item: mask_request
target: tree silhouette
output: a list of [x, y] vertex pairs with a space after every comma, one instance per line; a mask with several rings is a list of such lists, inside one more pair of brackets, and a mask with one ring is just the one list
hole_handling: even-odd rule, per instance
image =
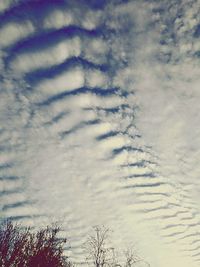
[[87, 255], [86, 261], [90, 262], [96, 267], [102, 267], [110, 265], [111, 261], [110, 253], [112, 250], [113, 249], [107, 246], [107, 242], [109, 230], [108, 228], [102, 227], [96, 226], [98, 227], [94, 227], [94, 235], [90, 235], [84, 245], [85, 251]]
[[59, 231], [59, 227], [50, 228], [50, 227], [40, 230], [36, 233], [32, 233], [29, 228], [22, 229], [18, 226], [14, 225], [10, 222], [4, 222], [0, 227], [0, 266], [3, 267], [70, 267], [71, 265], [67, 258], [63, 256], [63, 246], [66, 240], [57, 239], [57, 235]]
[[[59, 231], [59, 227], [47, 227], [36, 232], [32, 232], [30, 228], [22, 228], [18, 225], [14, 225], [11, 221], [7, 221], [0, 225], [0, 267], [73, 267], [74, 265], [68, 258], [64, 256], [64, 249], [63, 247], [66, 242], [66, 239], [59, 239], [57, 235]], [[109, 245], [109, 229], [104, 227], [96, 226], [93, 233], [88, 237], [84, 247], [87, 255], [86, 262], [89, 266], [98, 267], [146, 267], [150, 265], [139, 257], [131, 250], [127, 250], [124, 255], [126, 261], [120, 264], [116, 256], [115, 249]]]
[[105, 226], [95, 226], [93, 232], [88, 238], [84, 245], [85, 251], [87, 255], [86, 261], [87, 261], [89, 265], [93, 265], [95, 267], [137, 267], [141, 266], [146, 267], [150, 267], [149, 263], [145, 261], [130, 249], [128, 249], [124, 252], [125, 262], [121, 264], [116, 257], [115, 248], [109, 246], [109, 229], [104, 227]]

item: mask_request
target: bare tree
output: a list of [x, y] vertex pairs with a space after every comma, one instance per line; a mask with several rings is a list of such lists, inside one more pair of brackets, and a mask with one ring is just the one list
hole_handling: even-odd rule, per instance
[[110, 229], [103, 227], [97, 226], [95, 227], [94, 228], [94, 233], [88, 237], [87, 241], [86, 241], [84, 246], [87, 256], [86, 260], [88, 263], [92, 263], [95, 267], [107, 267], [105, 266], [112, 267], [120, 265], [116, 262], [116, 257], [114, 248], [108, 246], [108, 241]]
[[128, 267], [137, 267], [138, 265], [139, 264], [143, 264], [141, 265], [146, 266], [150, 267], [150, 264], [149, 263], [145, 261], [141, 258], [134, 252], [133, 251], [132, 249], [128, 249], [124, 252], [125, 258], [125, 265], [123, 266]]
[[150, 265], [134, 253], [133, 250], [129, 249], [124, 252], [125, 259], [125, 263], [121, 264], [118, 261], [116, 254], [116, 250], [108, 244], [109, 234], [110, 230], [109, 229], [104, 227], [96, 226], [92, 235], [90, 235], [84, 245], [85, 251], [87, 255], [86, 261], [87, 261], [89, 265], [91, 264], [95, 267], [123, 267], [121, 266], [128, 267], [137, 267], [139, 264], [143, 266], [150, 266]]

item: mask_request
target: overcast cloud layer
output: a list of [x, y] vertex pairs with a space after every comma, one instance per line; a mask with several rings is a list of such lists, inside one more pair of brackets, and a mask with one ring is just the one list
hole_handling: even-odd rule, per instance
[[200, 61], [200, 4], [199, 0], [125, 1], [83, 1], [59, 1], [1, 0], [0, 5], [0, 180], [0, 219], [10, 218], [25, 225], [42, 226], [55, 221], [62, 223], [62, 236], [69, 237], [71, 248], [66, 250], [77, 263], [83, 259], [83, 251], [81, 247], [92, 226], [104, 224], [113, 230], [113, 242], [116, 247], [134, 246], [138, 254], [155, 267], [179, 266], [186, 267], [198, 267], [200, 260], [200, 176]]

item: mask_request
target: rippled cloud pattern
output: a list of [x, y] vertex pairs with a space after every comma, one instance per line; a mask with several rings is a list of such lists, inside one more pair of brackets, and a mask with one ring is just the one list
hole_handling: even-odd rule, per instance
[[115, 0], [111, 1], [83, 0], [0, 0], [0, 220], [8, 218], [26, 225], [37, 227], [56, 221], [62, 224], [62, 237], [69, 237], [70, 247], [65, 248], [75, 262], [81, 262], [83, 255], [82, 246], [86, 236], [91, 230], [91, 226], [104, 224], [113, 230], [113, 243], [118, 247], [134, 246], [140, 255], [154, 267], [180, 266], [185, 267], [197, 267], [200, 263], [200, 210], [199, 206], [200, 194], [200, 104], [200, 2], [196, 0], [140, 0]]

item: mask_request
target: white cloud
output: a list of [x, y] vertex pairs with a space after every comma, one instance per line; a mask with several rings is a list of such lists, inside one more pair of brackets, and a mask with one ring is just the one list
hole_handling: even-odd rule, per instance
[[107, 62], [108, 58], [108, 53], [109, 49], [108, 44], [106, 44], [105, 40], [104, 40], [100, 38], [92, 38], [94, 39], [88, 38], [84, 38], [83, 43], [83, 50], [84, 58], [85, 58], [90, 61], [97, 64], [103, 64]]
[[57, 29], [65, 27], [70, 25], [74, 23], [74, 18], [72, 13], [67, 11], [68, 10], [53, 10], [44, 20], [44, 28], [55, 28]]
[[108, 87], [109, 81], [109, 77], [104, 73], [100, 71], [96, 70], [92, 70], [94, 69], [86, 71], [86, 76], [85, 74], [86, 80], [86, 86], [88, 86], [92, 88], [97, 87], [105, 89], [109, 88]]
[[87, 11], [85, 15], [83, 20], [81, 20], [81, 25], [82, 27], [87, 29], [89, 30], [93, 30], [97, 28], [100, 23], [102, 19], [102, 11], [95, 11], [97, 12], [91, 11]]
[[102, 12], [100, 11], [92, 12], [88, 10], [83, 6], [81, 11], [80, 9], [74, 8], [71, 9], [70, 12], [65, 8], [63, 10], [57, 9], [51, 11], [45, 18], [43, 22], [43, 27], [47, 29], [52, 28], [56, 29], [60, 29], [71, 25], [79, 25], [83, 28], [88, 30], [92, 30], [96, 28], [100, 22], [102, 18]]
[[5, 47], [13, 44], [21, 39], [26, 37], [34, 32], [34, 27], [30, 21], [26, 21], [28, 22], [21, 23], [11, 22], [4, 25], [0, 30], [0, 47]]
[[0, 12], [4, 12], [6, 10], [11, 6], [12, 2], [12, 0], [2, 0], [0, 3]]
[[45, 68], [53, 66], [55, 66], [62, 63], [68, 59], [72, 57], [77, 57], [80, 55], [81, 51], [80, 42], [79, 38], [73, 38], [73, 39], [56, 43], [56, 45], [52, 47], [39, 50], [39, 49], [33, 52], [29, 52], [21, 54], [20, 54], [11, 62], [11, 66], [14, 71], [16, 72], [20, 72], [25, 73], [36, 70], [41, 68]]
[[48, 96], [52, 96], [55, 94], [62, 93], [68, 91], [69, 91], [80, 88], [81, 87], [84, 85], [84, 74], [82, 70], [78, 68], [76, 69], [74, 69], [62, 74], [52, 79], [47, 79], [39, 83], [36, 88], [38, 91]]

